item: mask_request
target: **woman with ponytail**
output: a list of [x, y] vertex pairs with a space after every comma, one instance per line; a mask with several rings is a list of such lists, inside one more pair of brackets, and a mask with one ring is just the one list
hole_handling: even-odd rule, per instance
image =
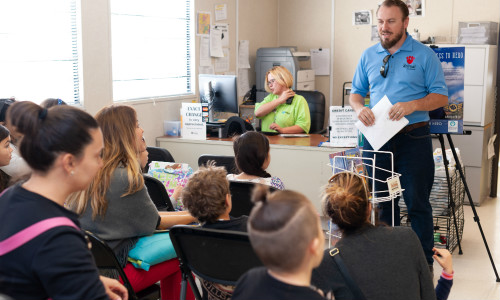
[[115, 280], [100, 277], [79, 222], [78, 216], [64, 207], [67, 197], [71, 194], [87, 188], [94, 176], [102, 166], [103, 137], [96, 120], [88, 114], [80, 109], [68, 106], [54, 107], [49, 112], [31, 101], [15, 102], [9, 109], [7, 122], [23, 136], [20, 142], [20, 154], [32, 170], [31, 177], [25, 182], [17, 184], [4, 191], [0, 197], [0, 293], [14, 299], [127, 299], [127, 290]]
[[[364, 179], [356, 174], [347, 171], [333, 175], [325, 189], [323, 197], [323, 211], [342, 232], [342, 237], [335, 245], [342, 260], [353, 280], [367, 299], [415, 299], [436, 299], [431, 276], [423, 251], [417, 236], [410, 227], [401, 227], [375, 226], [370, 223], [371, 205], [369, 198], [369, 191]], [[327, 249], [320, 266], [313, 271], [312, 283], [327, 293], [332, 292], [336, 299], [360, 299], [349, 286], [341, 271], [330, 254], [331, 249]]]
[[266, 170], [271, 162], [269, 141], [266, 136], [258, 132], [253, 131], [249, 131], [235, 138], [233, 146], [235, 157], [235, 162], [240, 174], [229, 174], [227, 177], [229, 181], [246, 181], [259, 183], [271, 186], [282, 191], [285, 188], [283, 183], [280, 178], [271, 176]]

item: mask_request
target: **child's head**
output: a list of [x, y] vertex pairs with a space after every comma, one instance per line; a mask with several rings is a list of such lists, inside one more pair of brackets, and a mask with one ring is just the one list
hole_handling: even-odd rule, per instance
[[63, 105], [67, 105], [67, 103], [62, 100], [58, 98], [48, 98], [41, 102], [40, 106], [47, 109], [54, 106]]
[[188, 181], [182, 192], [182, 200], [185, 207], [187, 208], [191, 215], [203, 223], [214, 223], [223, 215], [231, 210], [231, 201], [229, 189], [229, 183], [226, 177], [227, 173], [224, 167], [216, 167], [210, 163], [206, 167], [202, 167], [191, 176]]
[[4, 126], [0, 124], [0, 166], [5, 166], [9, 164], [11, 159], [12, 147], [10, 147], [11, 142], [9, 130]]
[[325, 189], [323, 197], [323, 206], [324, 214], [329, 216], [333, 222], [342, 230], [347, 231], [359, 228], [368, 223], [368, 216], [370, 212], [369, 193], [365, 180], [358, 175], [350, 172], [342, 172], [333, 175]]
[[270, 177], [270, 174], [265, 171], [270, 162], [270, 158], [269, 151], [270, 151], [269, 142], [266, 136], [258, 132], [253, 131], [249, 131], [235, 138], [233, 145], [236, 167], [242, 172], [251, 175], [262, 177]]
[[304, 263], [310, 263], [312, 267], [318, 266], [322, 258], [324, 243], [324, 239], [318, 215], [310, 201], [303, 195], [297, 192], [287, 190], [270, 193], [267, 186], [260, 185], [255, 188], [253, 199], [255, 205], [249, 217], [248, 231], [251, 243], [256, 253], [266, 267], [273, 271], [280, 272], [293, 272], [302, 267]]

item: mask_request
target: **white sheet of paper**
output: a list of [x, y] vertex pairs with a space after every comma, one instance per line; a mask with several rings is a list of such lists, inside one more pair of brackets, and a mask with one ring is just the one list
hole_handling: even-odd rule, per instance
[[226, 48], [221, 49], [223, 50], [224, 57], [219, 57], [215, 59], [215, 67], [214, 69], [216, 73], [225, 72], [229, 71], [230, 58], [229, 57], [229, 50], [230, 49]]
[[315, 71], [315, 75], [330, 75], [330, 49], [326, 48], [322, 48], [320, 49], [310, 49], [311, 59], [311, 68]]
[[358, 120], [355, 125], [363, 134], [375, 151], [378, 150], [398, 132], [410, 122], [404, 117], [398, 121], [392, 121], [389, 117], [389, 109], [393, 106], [386, 95], [371, 109], [375, 116], [375, 124], [368, 127]]
[[247, 40], [241, 40], [239, 41], [238, 58], [238, 68], [243, 69], [250, 69], [249, 56], [249, 41]]
[[224, 55], [222, 49], [222, 39], [221, 41], [222, 34], [222, 30], [217, 28], [215, 25], [211, 25], [210, 36], [210, 56], [215, 57], [224, 57]]
[[240, 69], [242, 68], [238, 69], [238, 78], [237, 76], [238, 84], [238, 96], [241, 97], [245, 96], [245, 95], [250, 89], [249, 78], [248, 74], [249, 70], [247, 69]]
[[207, 36], [201, 36], [200, 39], [200, 66], [211, 66], [212, 64], [210, 54], [210, 38]]
[[229, 47], [229, 25], [226, 23], [217, 23], [215, 24], [216, 28], [221, 30], [221, 43], [222, 47]]
[[223, 20], [227, 19], [227, 5], [225, 4], [219, 4], [215, 5], [215, 17], [216, 21]]

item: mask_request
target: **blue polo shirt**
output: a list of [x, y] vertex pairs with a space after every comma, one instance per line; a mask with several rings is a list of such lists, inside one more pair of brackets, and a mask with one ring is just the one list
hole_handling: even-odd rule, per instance
[[[448, 92], [441, 63], [433, 50], [426, 46], [415, 40], [407, 33], [407, 37], [401, 48], [394, 53], [389, 59], [386, 65], [388, 68], [386, 79], [380, 73], [380, 69], [383, 64], [383, 59], [390, 53], [385, 49], [379, 43], [365, 50], [360, 59], [353, 79], [351, 93], [359, 94], [364, 97], [370, 90], [370, 109], [386, 95], [393, 104], [400, 102], [406, 102], [422, 98], [431, 93], [441, 94], [448, 97]], [[427, 111], [416, 111], [406, 117], [411, 124], [429, 120], [429, 115]]]

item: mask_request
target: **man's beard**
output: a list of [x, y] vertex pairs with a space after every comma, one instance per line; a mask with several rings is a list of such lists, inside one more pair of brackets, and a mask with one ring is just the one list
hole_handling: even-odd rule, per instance
[[404, 33], [404, 29], [393, 37], [395, 38], [391, 40], [384, 40], [380, 34], [379, 32], [379, 35], [382, 47], [385, 49], [389, 49], [391, 48], [399, 42], [402, 38]]

